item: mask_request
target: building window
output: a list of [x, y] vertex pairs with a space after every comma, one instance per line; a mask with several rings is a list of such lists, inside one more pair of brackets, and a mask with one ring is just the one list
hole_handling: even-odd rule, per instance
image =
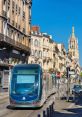
[[11, 37], [13, 40], [13, 29], [11, 32]]
[[19, 32], [18, 34], [18, 41], [19, 39]]
[[46, 57], [47, 57], [47, 52], [45, 51], [43, 51], [43, 56]]
[[15, 4], [14, 0], [13, 2], [12, 0], [12, 12], [14, 12]]
[[42, 63], [40, 62], [38, 62], [41, 67], [42, 65]]
[[38, 46], [40, 46], [40, 40], [38, 43]]
[[33, 64], [33, 61], [31, 61], [31, 64]]
[[3, 3], [5, 6], [6, 1], [7, 0], [4, 0]]
[[19, 8], [19, 16], [20, 14], [20, 6]]
[[25, 19], [25, 12], [23, 10], [23, 19]]
[[33, 38], [31, 38], [31, 45], [33, 45]]
[[36, 46], [38, 46], [38, 41], [39, 40], [35, 39], [34, 44]]
[[35, 49], [35, 57], [37, 57], [38, 53], [37, 49], [36, 51]]
[[31, 55], [34, 56], [34, 50], [32, 48], [31, 53]]
[[7, 36], [9, 36], [9, 26], [7, 29]]
[[47, 65], [49, 65], [49, 61], [47, 61]]
[[37, 51], [37, 57], [39, 57], [39, 51]]
[[16, 3], [16, 15], [17, 13], [18, 7]]
[[43, 52], [39, 51], [39, 57], [42, 58], [42, 53]]
[[25, 28], [23, 28], [23, 33], [25, 33]]

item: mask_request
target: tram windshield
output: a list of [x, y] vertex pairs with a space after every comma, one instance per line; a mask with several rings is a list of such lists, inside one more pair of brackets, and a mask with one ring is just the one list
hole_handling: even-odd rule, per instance
[[21, 94], [25, 94], [36, 93], [36, 92], [38, 88], [38, 84], [39, 80], [38, 76], [39, 77], [38, 73], [38, 69], [26, 69], [22, 68], [24, 69], [20, 68], [22, 69], [14, 69], [12, 77], [11, 85], [12, 89], [12, 93]]

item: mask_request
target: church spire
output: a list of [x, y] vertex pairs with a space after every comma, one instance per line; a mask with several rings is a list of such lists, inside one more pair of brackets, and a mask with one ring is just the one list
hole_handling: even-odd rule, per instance
[[72, 26], [72, 37], [75, 37], [74, 28], [74, 26]]
[[70, 52], [73, 59], [77, 58], [79, 61], [79, 55], [78, 46], [78, 42], [76, 36], [75, 38], [74, 26], [72, 26], [72, 32], [69, 43], [69, 52]]

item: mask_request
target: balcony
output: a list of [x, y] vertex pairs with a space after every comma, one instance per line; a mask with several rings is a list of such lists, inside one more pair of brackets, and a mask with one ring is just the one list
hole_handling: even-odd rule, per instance
[[48, 49], [49, 49], [49, 46], [45, 44], [43, 44], [43, 48]]
[[1, 44], [0, 45], [1, 47], [4, 43], [6, 46], [9, 45], [12, 47], [12, 46], [16, 48], [20, 48], [18, 49], [23, 50], [27, 52], [30, 51], [29, 45], [27, 46], [24, 45], [19, 42], [15, 41], [15, 40], [8, 37], [9, 36], [4, 36], [4, 35], [0, 33], [0, 43], [3, 43]]

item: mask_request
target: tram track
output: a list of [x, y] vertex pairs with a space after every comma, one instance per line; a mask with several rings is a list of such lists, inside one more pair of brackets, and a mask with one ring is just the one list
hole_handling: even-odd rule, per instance
[[25, 117], [30, 115], [32, 115], [30, 114], [35, 112], [32, 110], [28, 110], [24, 109], [26, 110], [23, 109], [19, 110], [21, 109], [16, 109], [18, 110], [10, 108], [9, 106], [9, 102], [8, 97], [1, 99], [0, 102], [0, 117], [10, 117], [14, 116], [12, 117], [16, 116], [15, 117], [19, 115], [22, 117], [23, 116], [24, 117], [25, 114]]

